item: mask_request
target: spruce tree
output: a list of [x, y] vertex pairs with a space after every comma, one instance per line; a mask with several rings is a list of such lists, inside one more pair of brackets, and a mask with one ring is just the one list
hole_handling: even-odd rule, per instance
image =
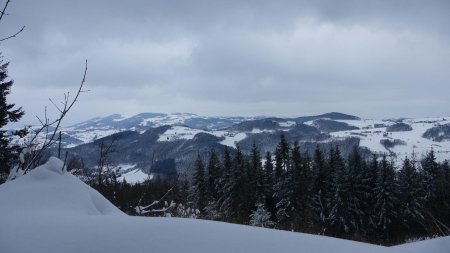
[[207, 189], [207, 184], [205, 178], [205, 170], [203, 161], [200, 155], [201, 154], [198, 154], [197, 159], [195, 163], [193, 179], [192, 185], [193, 187], [193, 197], [196, 208], [202, 212], [204, 212], [204, 210], [207, 204], [207, 195], [206, 197]]
[[207, 205], [205, 211], [206, 216], [210, 219], [217, 219], [220, 217], [218, 204], [220, 196], [220, 187], [221, 167], [220, 162], [217, 156], [215, 149], [211, 149], [207, 169], [207, 173], [206, 177], [207, 189], [206, 193], [207, 195]]
[[317, 145], [314, 153], [312, 166], [313, 180], [314, 180], [312, 190], [312, 205], [314, 213], [314, 219], [316, 224], [319, 228], [322, 233], [326, 231], [327, 222], [327, 218], [329, 214], [329, 208], [331, 199], [332, 185], [332, 179], [331, 172], [325, 161], [323, 154], [318, 145]]
[[434, 150], [430, 150], [422, 162], [423, 175], [426, 191], [426, 212], [427, 216], [435, 225], [438, 233], [445, 234], [450, 233], [450, 228], [442, 223], [450, 220], [449, 207], [450, 201], [446, 198], [449, 185], [446, 182], [446, 173], [445, 162], [441, 165], [438, 163], [435, 155]]
[[288, 172], [287, 183], [287, 203], [289, 203], [287, 210], [287, 214], [291, 217], [292, 227], [294, 230], [301, 231], [310, 231], [312, 227], [311, 206], [311, 185], [312, 183], [310, 170], [309, 168], [310, 164], [307, 154], [301, 154], [299, 145], [295, 141], [291, 153], [291, 168]]
[[267, 227], [271, 227], [275, 224], [274, 223], [271, 219], [271, 214], [267, 209], [262, 203], [258, 203], [255, 210], [254, 210], [250, 216], [250, 226]]
[[422, 223], [424, 218], [423, 214], [424, 208], [423, 204], [424, 200], [424, 193], [421, 187], [420, 183], [420, 176], [415, 166], [415, 163], [406, 157], [403, 163], [402, 167], [398, 173], [399, 191], [399, 206], [400, 204], [399, 213], [403, 229], [408, 230], [414, 229], [414, 225], [418, 225]]
[[274, 196], [273, 188], [274, 182], [274, 168], [273, 164], [272, 155], [269, 151], [268, 153], [267, 151], [264, 165], [263, 176], [263, 185], [265, 201], [265, 205], [270, 213], [271, 213], [272, 220], [275, 220], [276, 210], [276, 202]]
[[398, 219], [399, 216], [398, 211], [398, 184], [394, 167], [392, 162], [388, 161], [385, 155], [384, 155], [380, 163], [375, 190], [375, 205], [374, 209], [375, 213], [375, 221], [379, 235], [381, 240], [385, 241], [389, 241], [391, 235], [395, 228], [395, 223]]
[[243, 153], [238, 146], [234, 158], [232, 162], [228, 180], [224, 190], [225, 191], [224, 202], [222, 205], [225, 207], [227, 216], [231, 221], [240, 222], [242, 223], [248, 219], [247, 211], [245, 208], [245, 197], [244, 193], [245, 187], [245, 170], [246, 164]]
[[258, 202], [263, 204], [265, 197], [265, 191], [264, 187], [265, 183], [265, 176], [262, 167], [260, 151], [259, 150], [255, 143], [253, 143], [250, 155], [250, 163], [249, 170], [247, 174], [247, 182], [250, 186], [249, 189], [249, 193], [253, 195], [252, 200], [257, 202], [251, 204], [255, 204]]
[[353, 233], [358, 233], [362, 234], [366, 232], [362, 231], [365, 216], [364, 211], [366, 205], [365, 200], [369, 190], [363, 177], [365, 169], [365, 164], [359, 152], [358, 147], [355, 146], [347, 161], [347, 173], [346, 173], [349, 186], [348, 205], [348, 209], [350, 216], [350, 222], [354, 229]]
[[375, 190], [377, 181], [379, 166], [377, 155], [373, 155], [363, 175], [363, 179], [367, 187], [368, 191], [365, 197], [365, 201], [364, 216], [365, 216], [364, 223], [365, 230], [368, 234], [375, 233], [376, 225], [375, 221], [376, 217], [375, 216], [374, 209], [376, 204], [375, 197]]
[[330, 226], [330, 234], [337, 236], [344, 237], [356, 229], [356, 225], [353, 220], [353, 213], [349, 210], [348, 204], [351, 199], [351, 186], [348, 173], [348, 170], [345, 165], [338, 147], [333, 150], [331, 150], [329, 163], [330, 167], [334, 172], [334, 183], [333, 187], [334, 191], [334, 196], [331, 205], [330, 213], [328, 218]]
[[273, 190], [274, 194], [274, 198], [276, 202], [276, 213], [278, 224], [284, 227], [288, 226], [289, 220], [292, 215], [292, 203], [289, 199], [290, 192], [288, 173], [290, 166], [290, 159], [289, 144], [283, 135], [280, 136], [280, 141], [275, 151], [275, 158], [274, 181]]
[[[16, 109], [15, 104], [7, 103], [7, 96], [10, 94], [11, 88], [13, 84], [13, 80], [8, 80], [8, 73], [7, 68], [9, 64], [4, 62], [0, 53], [0, 183], [5, 180], [5, 179], [8, 174], [14, 160], [17, 159], [18, 154], [19, 146], [15, 145], [11, 145], [9, 136], [4, 128], [8, 123], [12, 122], [16, 122], [20, 120], [24, 114], [24, 112], [21, 107], [17, 108]], [[18, 131], [13, 134], [23, 137], [26, 132], [24, 131]]]
[[433, 149], [432, 149], [427, 153], [426, 157], [422, 160], [422, 168], [423, 186], [425, 190], [426, 196], [428, 202], [432, 202], [436, 197], [436, 179], [438, 176], [439, 172], [439, 168]]
[[231, 184], [231, 173], [233, 165], [232, 159], [229, 151], [227, 147], [224, 149], [223, 160], [223, 170], [219, 179], [220, 197], [218, 201], [218, 205], [220, 214], [223, 218], [227, 218], [231, 217], [231, 213], [232, 213], [230, 205], [230, 197], [231, 193], [229, 188]]

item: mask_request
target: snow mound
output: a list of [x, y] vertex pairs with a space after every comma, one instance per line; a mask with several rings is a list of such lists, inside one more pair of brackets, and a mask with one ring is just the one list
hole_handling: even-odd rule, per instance
[[[134, 217], [125, 215], [97, 192], [72, 175], [63, 170], [63, 162], [52, 157], [48, 162], [16, 180], [0, 185], [0, 252], [16, 253], [21, 252], [64, 252], [68, 253], [89, 252], [105, 253], [124, 252], [190, 252], [194, 253], [213, 252], [218, 253], [243, 252], [247, 253], [256, 252], [315, 252], [319, 253], [338, 252], [364, 252], [373, 253], [406, 252], [415, 246], [407, 245], [403, 248], [391, 248], [326, 237], [217, 222], [190, 219]], [[418, 246], [420, 252], [448, 252], [449, 239], [441, 241], [420, 242]]]
[[100, 194], [71, 174], [63, 170], [64, 163], [57, 158], [51, 157], [45, 164], [36, 168], [25, 175], [13, 181], [8, 182], [0, 186], [0, 198], [2, 205], [0, 205], [0, 213], [8, 213], [19, 216], [36, 215], [46, 215], [57, 214], [63, 216], [71, 216], [76, 214], [97, 215], [124, 215], [120, 210], [113, 205]]

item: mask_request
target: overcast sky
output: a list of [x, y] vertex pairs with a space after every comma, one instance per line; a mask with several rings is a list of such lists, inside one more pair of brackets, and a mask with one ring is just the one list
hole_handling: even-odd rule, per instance
[[8, 101], [23, 106], [27, 114], [25, 121], [34, 120], [35, 115], [42, 115], [45, 105], [52, 106], [47, 99], [62, 100], [64, 91], [75, 92], [81, 80], [84, 67], [84, 60], [88, 59], [88, 70], [86, 87], [90, 92], [84, 93], [70, 114], [67, 124], [99, 116], [117, 113], [130, 115], [142, 112], [189, 112], [205, 115], [245, 115], [299, 116], [336, 111], [357, 115], [365, 118], [450, 116], [450, 1], [379, 0], [301, 1], [246, 1], [238, 0], [216, 1], [181, 1], [169, 0], [153, 1], [79, 0], [75, 1], [47, 0], [13, 0], [8, 7], [8, 14], [0, 24], [0, 36], [12, 34], [24, 24], [27, 29], [18, 37], [0, 44], [0, 48], [5, 60], [10, 61], [9, 76], [16, 81]]

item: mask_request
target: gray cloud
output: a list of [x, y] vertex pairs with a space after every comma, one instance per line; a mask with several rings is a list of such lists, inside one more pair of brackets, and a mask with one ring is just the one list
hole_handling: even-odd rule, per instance
[[20, 37], [0, 44], [3, 54], [10, 62], [10, 76], [16, 81], [11, 100], [25, 108], [29, 119], [42, 112], [50, 97], [57, 99], [65, 91], [75, 89], [82, 76], [84, 58], [89, 60], [87, 88], [92, 91], [84, 95], [71, 115], [71, 122], [116, 112], [131, 114], [144, 111], [175, 112], [185, 111], [211, 115], [272, 115], [289, 116], [338, 111], [357, 114], [364, 117], [420, 116], [440, 116], [449, 114], [450, 68], [450, 2], [445, 1], [334, 1], [150, 1], [16, 1], [11, 2], [8, 17], [0, 23], [0, 34], [8, 34], [25, 24], [27, 29]]

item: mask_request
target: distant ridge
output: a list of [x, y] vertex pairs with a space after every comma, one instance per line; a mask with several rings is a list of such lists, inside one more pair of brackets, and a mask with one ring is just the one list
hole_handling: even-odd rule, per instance
[[334, 120], [361, 120], [361, 118], [356, 116], [351, 115], [337, 112], [329, 112], [331, 113], [320, 114], [322, 115], [310, 116], [304, 116], [296, 118], [295, 119], [296, 122], [298, 123], [302, 123], [313, 120], [326, 118]]

